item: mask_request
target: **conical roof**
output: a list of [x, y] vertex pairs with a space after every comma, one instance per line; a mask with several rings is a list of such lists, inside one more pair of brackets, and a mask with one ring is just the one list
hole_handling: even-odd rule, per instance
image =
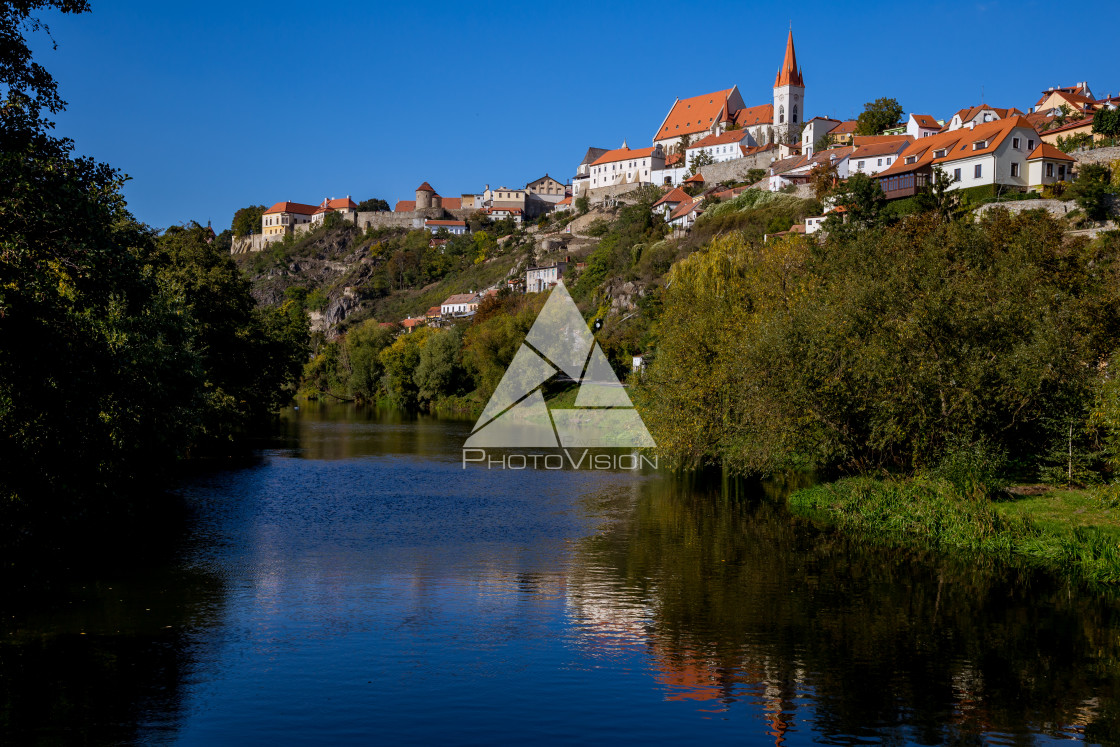
[[428, 182], [425, 181], [418, 187], [416, 191], [423, 191], [435, 193], [435, 191]]
[[801, 71], [797, 65], [796, 56], [792, 34], [792, 29], [790, 29], [788, 37], [784, 60], [780, 69], [776, 77], [774, 88], [787, 85], [804, 86]]

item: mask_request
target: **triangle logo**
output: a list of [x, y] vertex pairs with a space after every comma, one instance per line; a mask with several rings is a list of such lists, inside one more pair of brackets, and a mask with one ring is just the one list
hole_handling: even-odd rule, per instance
[[[655, 442], [561, 281], [555, 287], [475, 425], [464, 447], [520, 448], [525, 447], [653, 447]], [[561, 372], [580, 384], [574, 408], [549, 410], [540, 387]]]

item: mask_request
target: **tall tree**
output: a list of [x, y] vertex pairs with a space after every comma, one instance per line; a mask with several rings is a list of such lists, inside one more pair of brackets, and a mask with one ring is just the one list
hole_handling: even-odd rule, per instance
[[883, 97], [866, 104], [864, 110], [858, 117], [856, 135], [879, 135], [885, 130], [897, 126], [904, 112], [903, 108], [898, 101], [892, 98]]
[[263, 213], [267, 208], [263, 205], [252, 205], [240, 209], [236, 211], [233, 217], [231, 228], [233, 235], [239, 237], [261, 233], [262, 227], [262, 217]]

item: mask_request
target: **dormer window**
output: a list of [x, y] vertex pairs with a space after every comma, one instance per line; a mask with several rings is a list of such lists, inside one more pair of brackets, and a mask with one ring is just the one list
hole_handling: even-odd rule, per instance
[[972, 144], [972, 149], [974, 151], [983, 149], [987, 147], [987, 143], [986, 139], [981, 141], [977, 141]]
[[935, 158], [944, 158], [947, 153], [947, 149], [939, 149], [935, 150], [933, 154]]
[[916, 163], [917, 160], [917, 156], [909, 156], [905, 159], [906, 164], [911, 164]]

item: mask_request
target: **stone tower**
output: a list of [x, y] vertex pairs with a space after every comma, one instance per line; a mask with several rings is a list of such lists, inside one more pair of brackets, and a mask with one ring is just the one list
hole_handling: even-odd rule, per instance
[[434, 203], [436, 194], [435, 190], [425, 181], [416, 190], [416, 210], [430, 209], [437, 206]]
[[776, 142], [783, 143], [799, 142], [805, 114], [804, 97], [805, 88], [801, 70], [797, 64], [792, 32], [790, 28], [783, 63], [776, 76], [773, 94], [773, 120]]

